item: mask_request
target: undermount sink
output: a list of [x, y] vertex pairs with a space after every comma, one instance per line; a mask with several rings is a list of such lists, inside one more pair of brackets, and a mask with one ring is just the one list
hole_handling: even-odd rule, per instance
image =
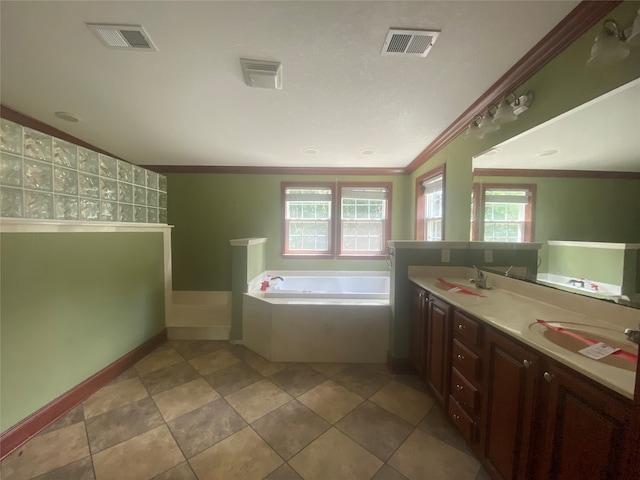
[[[567, 332], [576, 334], [596, 342], [602, 342], [610, 346], [634, 355], [638, 355], [638, 346], [626, 339], [622, 331], [577, 323], [563, 322], [559, 324], [555, 322], [549, 322], [549, 324], [555, 327], [559, 326]], [[530, 324], [529, 329], [533, 332], [542, 336], [547, 340], [556, 345], [566, 350], [576, 353], [590, 344], [561, 332], [555, 331], [537, 322]], [[606, 364], [629, 371], [636, 371], [636, 363], [628, 359], [618, 355], [610, 355], [595, 361]]]

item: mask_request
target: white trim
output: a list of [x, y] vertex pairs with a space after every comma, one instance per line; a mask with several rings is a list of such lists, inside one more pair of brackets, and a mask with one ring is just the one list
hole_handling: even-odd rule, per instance
[[469, 242], [447, 241], [433, 241], [391, 240], [387, 242], [390, 248], [398, 250], [403, 249], [438, 249], [447, 248], [454, 249], [456, 248], [463, 249], [468, 247]]
[[232, 246], [247, 246], [259, 244], [264, 243], [266, 243], [267, 239], [268, 238], [243, 238], [241, 239], [234, 239], [230, 240], [231, 247]]
[[640, 249], [640, 243], [618, 243], [596, 242], [567, 241], [566, 241], [548, 241], [549, 246], [568, 246], [572, 247], [595, 248], [609, 249], [632, 250]]
[[71, 221], [42, 220], [36, 219], [16, 219], [2, 218], [0, 221], [0, 232], [5, 233], [53, 233], [57, 232], [74, 233], [99, 232], [158, 232], [171, 231], [173, 225], [161, 224], [138, 223], [116, 222], [93, 222]]
[[492, 242], [474, 241], [470, 242], [454, 241], [413, 241], [391, 240], [387, 242], [390, 248], [398, 250], [407, 249], [481, 249], [504, 250], [538, 250], [542, 247], [543, 243], [523, 242]]

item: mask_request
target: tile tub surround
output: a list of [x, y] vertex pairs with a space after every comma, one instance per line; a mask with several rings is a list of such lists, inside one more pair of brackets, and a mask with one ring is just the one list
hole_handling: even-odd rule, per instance
[[[485, 480], [489, 478], [444, 413], [436, 404], [417, 376], [393, 376], [381, 365], [340, 364], [280, 364], [271, 362], [243, 347], [220, 341], [182, 341], [170, 340], [2, 461], [2, 478], [7, 480], [26, 479], [50, 480], [61, 479], [103, 480], [108, 479], [202, 480], [216, 478], [249, 480], [312, 479], [422, 480], [428, 478], [459, 480]], [[218, 351], [223, 358], [235, 357], [236, 362], [206, 374], [184, 375], [191, 365], [212, 364], [204, 357]]]
[[[478, 290], [468, 280], [475, 277], [475, 270], [462, 267], [409, 267], [409, 279], [451, 304], [477, 317], [492, 326], [628, 398], [633, 398], [635, 371], [629, 371], [598, 362], [580, 354], [568, 351], [547, 340], [541, 333], [535, 320], [540, 319], [567, 325], [573, 323], [607, 329], [608, 333], [624, 343], [624, 328], [637, 329], [640, 319], [640, 310], [627, 307], [493, 274], [487, 274], [490, 290]], [[439, 277], [449, 282], [465, 286], [470, 290], [482, 293], [483, 297], [450, 292], [442, 287]]]
[[5, 119], [0, 119], [0, 216], [7, 218], [27, 218], [31, 219], [150, 223], [167, 224], [167, 178], [162, 175], [40, 132]]

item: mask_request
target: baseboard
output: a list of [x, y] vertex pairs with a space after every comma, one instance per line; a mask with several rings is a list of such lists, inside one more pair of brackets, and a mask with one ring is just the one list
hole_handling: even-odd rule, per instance
[[105, 385], [125, 371], [165, 341], [167, 337], [166, 328], [159, 333], [123, 356], [55, 399], [0, 435], [0, 460], [21, 446], [27, 441], [88, 398]]
[[409, 358], [394, 358], [389, 350], [387, 353], [387, 367], [391, 373], [396, 374], [408, 374], [417, 373], [411, 362]]

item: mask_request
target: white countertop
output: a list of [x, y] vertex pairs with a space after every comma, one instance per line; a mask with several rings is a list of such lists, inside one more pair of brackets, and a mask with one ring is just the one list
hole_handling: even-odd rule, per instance
[[[468, 280], [475, 277], [475, 270], [461, 267], [409, 267], [409, 279], [438, 297], [565, 365], [632, 400], [635, 381], [635, 372], [612, 366], [562, 348], [543, 336], [545, 327], [536, 323], [538, 319], [570, 328], [578, 328], [587, 333], [599, 334], [636, 348], [623, 334], [625, 328], [638, 329], [640, 322], [640, 310], [609, 303], [497, 275], [487, 274], [490, 290], [478, 289]], [[437, 278], [442, 278], [447, 282], [459, 285], [484, 296], [471, 295], [449, 291]]]

